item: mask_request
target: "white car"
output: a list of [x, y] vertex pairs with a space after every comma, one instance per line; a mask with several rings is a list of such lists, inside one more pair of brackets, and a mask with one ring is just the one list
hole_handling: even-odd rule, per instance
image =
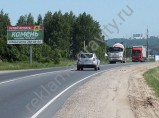
[[100, 70], [100, 61], [97, 57], [95, 53], [82, 53], [78, 55], [80, 56], [79, 57], [77, 63], [77, 70], [83, 70], [83, 68], [94, 68], [96, 70]]

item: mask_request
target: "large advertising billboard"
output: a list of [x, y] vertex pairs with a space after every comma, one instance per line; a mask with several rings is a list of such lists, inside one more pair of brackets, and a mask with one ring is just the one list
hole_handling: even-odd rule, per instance
[[7, 44], [41, 44], [43, 43], [44, 33], [44, 28], [41, 24], [40, 26], [7, 26]]

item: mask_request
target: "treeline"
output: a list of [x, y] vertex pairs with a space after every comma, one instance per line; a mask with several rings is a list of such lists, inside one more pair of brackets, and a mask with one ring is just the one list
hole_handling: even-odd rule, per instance
[[[16, 25], [18, 26], [33, 25], [44, 25], [44, 44], [38, 45], [33, 45], [33, 61], [42, 62], [42, 63], [49, 62], [53, 62], [56, 64], [60, 63], [61, 59], [64, 58], [72, 59], [76, 59], [77, 54], [82, 51], [85, 52], [96, 52], [98, 56], [102, 59], [104, 59], [105, 49], [104, 37], [102, 35], [102, 31], [101, 31], [99, 23], [95, 20], [93, 19], [91, 15], [84, 13], [83, 13], [78, 16], [74, 16], [73, 12], [62, 14], [61, 11], [60, 11], [53, 13], [49, 11], [45, 14], [44, 19], [39, 13], [39, 15], [36, 21], [30, 12], [28, 15], [24, 15], [20, 16], [18, 20]], [[7, 34], [6, 27], [12, 25], [9, 17], [7, 13], [5, 13], [1, 9], [0, 16], [0, 60], [5, 61], [13, 62], [16, 61], [28, 61], [29, 59], [29, 45], [7, 45]], [[84, 47], [84, 43], [85, 45], [85, 50]]]
[[[132, 40], [128, 39], [121, 38], [119, 39], [120, 38], [117, 38], [113, 39], [109, 39], [107, 42], [108, 46], [112, 46], [115, 42], [123, 42], [124, 46], [125, 44], [126, 46], [131, 48], [133, 46], [138, 45], [142, 45], [147, 46], [147, 39], [130, 39]], [[148, 39], [149, 47], [151, 50], [159, 50], [159, 38], [157, 37], [152, 37], [154, 38], [151, 37]]]

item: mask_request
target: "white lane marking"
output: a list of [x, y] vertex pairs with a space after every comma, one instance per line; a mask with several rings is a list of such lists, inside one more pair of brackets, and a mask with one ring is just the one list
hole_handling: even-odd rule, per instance
[[6, 81], [0, 82], [0, 85], [5, 84], [11, 82], [18, 81], [16, 80], [21, 80], [25, 78], [32, 77], [36, 76], [43, 75], [51, 73], [55, 73], [65, 71], [74, 70], [72, 69], [67, 69], [65, 70], [55, 71], [43, 73], [31, 75], [17, 78], [18, 79], [14, 79]]
[[[64, 70], [55, 71], [43, 73], [31, 75], [22, 77], [18, 77], [18, 78], [6, 81], [0, 82], [0, 85], [5, 84], [11, 82], [18, 81], [16, 80], [21, 80], [25, 78], [32, 77], [36, 76], [43, 75], [51, 73], [59, 72], [64, 71], [74, 70], [73, 67], [72, 69], [68, 69]], [[54, 67], [57, 68], [62, 68], [60, 67]], [[104, 66], [106, 65], [101, 65]], [[38, 69], [41, 70], [43, 69]], [[37, 68], [36, 70], [38, 70]], [[74, 66], [74, 68], [75, 68], [75, 67]]]
[[35, 118], [41, 114], [44, 110], [58, 98], [64, 93], [68, 90], [72, 88], [72, 87], [85, 80], [91, 77], [100, 73], [101, 73], [112, 70], [112, 69], [117, 68], [119, 67], [116, 67], [106, 70], [95, 73], [84, 78], [71, 85], [65, 89], [56, 96], [44, 106], [31, 117], [31, 118]]

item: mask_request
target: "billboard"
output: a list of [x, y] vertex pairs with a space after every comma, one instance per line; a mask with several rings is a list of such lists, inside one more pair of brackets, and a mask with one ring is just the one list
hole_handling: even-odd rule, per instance
[[44, 33], [44, 28], [41, 24], [40, 26], [7, 26], [7, 44], [41, 44], [43, 43]]

